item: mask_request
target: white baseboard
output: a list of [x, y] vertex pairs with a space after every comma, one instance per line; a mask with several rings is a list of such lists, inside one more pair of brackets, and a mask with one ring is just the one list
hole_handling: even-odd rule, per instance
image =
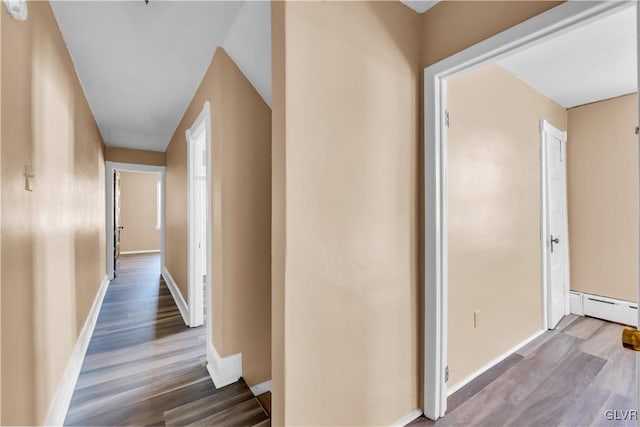
[[48, 413], [45, 423], [48, 426], [59, 426], [63, 425], [78, 378], [82, 367], [86, 352], [94, 330], [97, 320], [108, 286], [110, 282], [107, 275], [105, 275], [100, 286], [72, 353], [59, 386]]
[[222, 358], [211, 342], [207, 347], [207, 369], [213, 381], [216, 388], [220, 388], [238, 381], [242, 376], [242, 354], [240, 353]]
[[269, 380], [262, 383], [250, 387], [251, 390], [254, 395], [254, 396], [258, 396], [267, 392], [271, 391], [272, 386], [272, 382], [273, 381]]
[[638, 316], [638, 303], [608, 297], [573, 291], [571, 291], [572, 304], [571, 305], [571, 313], [582, 316], [588, 316], [614, 322], [633, 326], [637, 326]]
[[422, 410], [418, 409], [416, 409], [411, 412], [402, 418], [391, 424], [391, 427], [403, 427], [405, 426], [419, 417], [423, 415], [423, 414]]
[[189, 327], [189, 317], [188, 306], [178, 287], [177, 286], [175, 281], [164, 265], [162, 268], [162, 275], [165, 282], [179, 310], [185, 324]]
[[447, 387], [447, 396], [451, 395], [485, 372], [505, 359], [512, 354], [516, 352], [523, 347], [546, 332], [546, 330], [542, 329], [515, 346], [505, 352], [482, 367], [452, 386]]
[[162, 251], [159, 249], [155, 250], [148, 250], [128, 251], [121, 251], [120, 254], [122, 255], [141, 254], [159, 253]]

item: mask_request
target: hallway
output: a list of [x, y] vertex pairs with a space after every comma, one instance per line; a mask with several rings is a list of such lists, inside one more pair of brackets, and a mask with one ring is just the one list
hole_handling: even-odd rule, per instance
[[253, 425], [263, 422], [268, 423], [268, 417], [243, 380], [216, 391], [205, 366], [205, 327], [189, 328], [185, 325], [169, 291], [160, 276], [160, 255], [126, 256], [122, 258], [118, 276], [109, 285], [65, 421], [65, 425], [188, 425], [192, 423], [202, 425]]

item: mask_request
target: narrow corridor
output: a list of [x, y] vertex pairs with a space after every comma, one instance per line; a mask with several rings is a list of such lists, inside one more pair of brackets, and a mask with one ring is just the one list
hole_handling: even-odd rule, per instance
[[267, 415], [242, 379], [236, 383], [220, 389], [216, 389], [205, 367], [206, 340], [204, 327], [190, 328], [185, 325], [170, 293], [160, 274], [160, 255], [123, 256], [118, 276], [109, 285], [72, 399], [65, 425], [251, 425], [268, 422]]

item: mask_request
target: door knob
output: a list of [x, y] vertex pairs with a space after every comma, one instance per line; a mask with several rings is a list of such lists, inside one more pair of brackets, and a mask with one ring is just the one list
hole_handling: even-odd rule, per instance
[[552, 234], [551, 237], [551, 253], [553, 253], [553, 247], [554, 243], [557, 244], [560, 242], [558, 237], [556, 237], [554, 238]]
[[625, 328], [622, 332], [622, 343], [624, 348], [636, 351], [640, 351], [640, 331], [634, 328]]

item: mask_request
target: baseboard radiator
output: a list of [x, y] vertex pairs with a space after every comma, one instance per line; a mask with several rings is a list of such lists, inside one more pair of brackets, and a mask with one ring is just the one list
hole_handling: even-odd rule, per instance
[[638, 304], [633, 302], [606, 297], [571, 291], [570, 293], [571, 313], [583, 316], [588, 316], [601, 319], [632, 326], [637, 326], [638, 316]]

